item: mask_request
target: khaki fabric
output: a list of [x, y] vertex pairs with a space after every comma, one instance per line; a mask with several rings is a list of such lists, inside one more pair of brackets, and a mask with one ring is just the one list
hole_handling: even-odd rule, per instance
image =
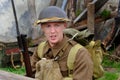
[[95, 40], [97, 41], [92, 40], [93, 36], [93, 35], [88, 29], [81, 31], [79, 31], [73, 28], [67, 28], [69, 29], [65, 29], [64, 32], [66, 35], [75, 41], [79, 43], [85, 47], [86, 47], [89, 52], [91, 56], [91, 58], [93, 62], [94, 65], [93, 76], [95, 79], [102, 77], [104, 73], [104, 70], [102, 66], [103, 54], [105, 54], [105, 52], [102, 47], [101, 45], [102, 45], [101, 41], [99, 40]]
[[93, 72], [94, 74], [93, 73], [94, 77], [95, 78], [99, 78], [103, 76], [104, 72], [104, 70], [102, 64], [101, 65], [103, 58], [103, 54], [105, 53], [101, 47], [101, 41], [99, 40], [95, 41], [91, 41], [89, 44], [89, 45], [86, 46], [86, 47], [91, 54], [91, 58], [92, 58], [94, 64], [94, 68]]
[[[73, 70], [74, 66], [74, 63], [76, 55], [79, 49], [83, 47], [84, 46], [79, 45], [81, 44], [77, 44], [73, 46], [70, 51], [68, 57], [67, 62], [67, 66], [69, 70], [68, 69], [69, 75], [70, 78], [72, 75], [71, 73], [70, 75], [70, 70]], [[73, 55], [73, 53], [74, 53], [74, 54]]]
[[36, 80], [62, 80], [63, 78], [63, 77], [60, 71], [59, 64], [55, 61], [52, 59], [48, 60], [44, 58], [43, 59], [37, 62], [36, 65], [36, 72], [35, 76]]
[[76, 29], [72, 28], [67, 28], [64, 30], [64, 34], [68, 37], [79, 43], [84, 46], [89, 44], [89, 42], [93, 39], [94, 35], [93, 33], [92, 33], [87, 29], [80, 31]]
[[65, 77], [65, 78], [62, 79], [64, 80], [73, 80], [73, 79], [69, 77]]
[[[55, 57], [58, 53], [62, 52], [64, 54], [59, 58], [58, 62], [60, 69], [61, 72], [63, 77], [68, 77], [68, 72], [67, 61], [68, 55], [72, 47], [77, 44], [76, 42], [71, 40], [72, 41], [68, 41], [69, 39], [69, 37], [68, 39], [65, 35], [64, 38], [62, 42], [58, 43], [55, 47], [51, 48], [48, 43], [47, 41], [43, 50], [43, 56], [48, 59], [51, 59]], [[72, 70], [73, 76], [73, 80], [92, 80], [93, 72], [93, 63], [91, 59], [91, 57], [88, 51], [84, 47], [80, 49], [79, 49], [76, 55], [74, 65], [73, 72]], [[37, 70], [36, 69], [35, 64], [40, 60], [41, 60], [39, 56], [38, 57], [37, 48], [33, 55], [31, 59], [31, 63], [33, 71]], [[66, 49], [64, 51], [63, 48], [65, 45], [63, 44], [66, 44], [66, 41], [68, 45]]]

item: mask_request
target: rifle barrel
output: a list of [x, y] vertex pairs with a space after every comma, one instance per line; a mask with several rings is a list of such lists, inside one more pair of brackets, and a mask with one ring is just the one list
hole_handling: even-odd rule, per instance
[[20, 35], [20, 31], [19, 30], [17, 17], [15, 8], [14, 1], [12, 0], [11, 1], [13, 9], [14, 16], [15, 20], [16, 26], [17, 35]]

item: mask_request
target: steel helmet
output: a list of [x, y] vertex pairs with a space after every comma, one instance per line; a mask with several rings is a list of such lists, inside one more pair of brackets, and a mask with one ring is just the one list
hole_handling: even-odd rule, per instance
[[50, 6], [44, 9], [40, 12], [38, 20], [37, 19], [36, 24], [38, 24], [48, 22], [66, 22], [70, 21], [67, 16], [67, 15], [63, 10], [58, 7], [54, 6]]

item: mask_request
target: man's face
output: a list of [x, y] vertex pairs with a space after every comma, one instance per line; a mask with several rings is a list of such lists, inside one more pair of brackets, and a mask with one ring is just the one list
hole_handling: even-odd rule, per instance
[[50, 22], [42, 24], [41, 25], [42, 29], [47, 39], [51, 46], [53, 46], [58, 43], [63, 39], [63, 31], [66, 27], [66, 23], [60, 22]]

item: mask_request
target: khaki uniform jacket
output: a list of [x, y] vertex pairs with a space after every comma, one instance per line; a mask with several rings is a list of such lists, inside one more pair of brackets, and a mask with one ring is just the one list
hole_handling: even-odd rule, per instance
[[[76, 44], [77, 44], [76, 42], [72, 40], [68, 41], [69, 39], [69, 37], [68, 39], [65, 35], [64, 38], [62, 42], [58, 44], [54, 47], [51, 48], [48, 43], [48, 41], [46, 44], [43, 50], [44, 57], [48, 59], [54, 58], [54, 57], [62, 51], [63, 53], [63, 54], [58, 60], [58, 61], [62, 75], [65, 77], [69, 76], [68, 75], [67, 60], [68, 55], [71, 48]], [[90, 57], [90, 53], [88, 52], [86, 48], [82, 47], [84, 48], [81, 48], [79, 49], [75, 58], [74, 67], [73, 72], [72, 70], [73, 76], [73, 80], [92, 80], [93, 72], [93, 63]], [[31, 61], [32, 69], [34, 73], [35, 71], [35, 66], [36, 62], [40, 60], [39, 56], [38, 58], [37, 49], [32, 56]], [[65, 49], [64, 51], [63, 48], [66, 44], [68, 44], [66, 48]]]

